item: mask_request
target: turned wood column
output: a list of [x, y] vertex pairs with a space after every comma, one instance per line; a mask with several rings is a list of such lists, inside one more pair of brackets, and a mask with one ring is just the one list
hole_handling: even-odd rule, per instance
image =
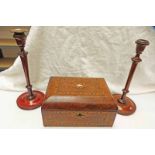
[[122, 95], [118, 94], [114, 94], [113, 96], [118, 106], [118, 113], [124, 115], [129, 115], [135, 112], [136, 108], [136, 106], [134, 102], [130, 99], [128, 98], [130, 97], [126, 97], [126, 95], [129, 91], [130, 84], [132, 80], [134, 73], [139, 62], [143, 61], [142, 60], [140, 57], [140, 56], [144, 50], [147, 45], [148, 47], [149, 43], [148, 41], [143, 39], [140, 39], [135, 42], [136, 44], [136, 53], [135, 57], [132, 58], [132, 63], [129, 73], [124, 89], [121, 91], [123, 91]]
[[17, 105], [22, 109], [29, 110], [34, 109], [42, 105], [44, 98], [44, 93], [41, 92], [36, 90], [32, 90], [32, 86], [30, 82], [29, 72], [28, 61], [27, 56], [28, 52], [26, 52], [24, 48], [25, 48], [26, 37], [25, 32], [27, 32], [27, 30], [25, 29], [12, 29], [11, 32], [13, 33], [13, 37], [14, 37], [18, 46], [20, 50], [19, 54], [22, 64], [22, 65], [26, 80], [26, 84], [27, 92], [24, 93], [20, 95], [17, 99]]
[[27, 85], [26, 86], [26, 87], [28, 91], [28, 97], [31, 101], [34, 97], [34, 95], [32, 90], [32, 86], [30, 82], [29, 72], [28, 65], [27, 54], [29, 53], [24, 50], [25, 46], [26, 36], [24, 32], [27, 32], [27, 30], [23, 29], [21, 30], [16, 30], [13, 35], [14, 39], [15, 37], [16, 42], [20, 49], [20, 52], [18, 53], [21, 59], [22, 64], [26, 80]]

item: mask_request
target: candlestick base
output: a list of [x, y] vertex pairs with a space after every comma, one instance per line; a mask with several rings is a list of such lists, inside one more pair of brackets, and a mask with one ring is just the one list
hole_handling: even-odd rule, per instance
[[35, 109], [41, 106], [44, 100], [45, 95], [41, 92], [39, 91], [34, 90], [33, 93], [34, 94], [34, 98], [30, 100], [28, 97], [28, 93], [26, 92], [20, 95], [17, 99], [17, 103], [18, 107], [20, 107], [22, 109], [26, 110], [30, 110]]
[[133, 114], [136, 110], [136, 106], [134, 102], [128, 97], [125, 97], [126, 101], [127, 102], [123, 103], [119, 102], [120, 97], [121, 99], [121, 94], [113, 94], [113, 96], [114, 100], [118, 107], [118, 114], [127, 116]]

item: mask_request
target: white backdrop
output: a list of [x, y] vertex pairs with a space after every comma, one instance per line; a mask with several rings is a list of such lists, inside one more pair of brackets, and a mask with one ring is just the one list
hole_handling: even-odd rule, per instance
[[[126, 81], [129, 70], [132, 62], [131, 59], [135, 54], [135, 40], [140, 39], [145, 39], [149, 40], [150, 44], [145, 50], [141, 57], [143, 61], [139, 63], [132, 82], [130, 90], [131, 93], [141, 93], [155, 91], [155, 30], [151, 27], [32, 27], [29, 34], [27, 38], [26, 46], [26, 50], [30, 53], [28, 55], [29, 63], [29, 67], [31, 80], [34, 88], [45, 90], [50, 76], [72, 76], [95, 77], [104, 77], [108, 83], [108, 84], [112, 92], [120, 92], [124, 85]], [[25, 80], [19, 57], [17, 59], [12, 67], [5, 71], [0, 73], [0, 89], [5, 90], [25, 90]]]

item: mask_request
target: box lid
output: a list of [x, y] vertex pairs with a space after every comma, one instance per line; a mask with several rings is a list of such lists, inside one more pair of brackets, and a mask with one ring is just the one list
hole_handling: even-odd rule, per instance
[[104, 79], [102, 78], [94, 78], [64, 77], [51, 77], [49, 81], [46, 93], [46, 99], [42, 107], [42, 109], [59, 110], [86, 110], [105, 111], [109, 110], [110, 111], [115, 111], [117, 110], [117, 106], [114, 101], [109, 89]]
[[100, 97], [82, 96], [52, 96], [48, 98], [43, 105], [44, 110], [45, 109], [60, 110], [65, 110], [84, 111], [108, 111], [108, 110], [112, 111], [116, 111], [117, 109], [117, 107], [112, 98], [104, 97]]

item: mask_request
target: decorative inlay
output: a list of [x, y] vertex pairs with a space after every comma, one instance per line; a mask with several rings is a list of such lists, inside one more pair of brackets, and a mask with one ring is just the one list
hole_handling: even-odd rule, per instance
[[53, 93], [61, 96], [61, 95], [80, 96], [104, 96], [104, 83], [103, 79], [93, 78], [58, 78], [57, 85], [55, 85], [55, 93]]

